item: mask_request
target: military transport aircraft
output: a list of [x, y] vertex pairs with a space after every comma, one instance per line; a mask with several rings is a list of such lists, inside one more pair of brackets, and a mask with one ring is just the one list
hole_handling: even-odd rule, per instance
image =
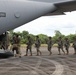
[[[1, 34], [7, 31], [15, 28], [20, 26], [33, 20], [39, 17], [46, 15], [63, 15], [65, 11], [66, 12], [70, 12], [76, 10], [76, 0], [0, 0], [0, 34]], [[9, 54], [8, 52], [5, 52], [1, 53], [0, 54], [1, 55], [3, 54], [4, 57], [5, 54], [9, 57], [11, 53]]]

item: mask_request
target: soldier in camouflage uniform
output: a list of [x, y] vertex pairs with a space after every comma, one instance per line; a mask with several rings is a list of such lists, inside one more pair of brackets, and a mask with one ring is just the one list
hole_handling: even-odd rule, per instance
[[30, 36], [28, 36], [28, 42], [25, 44], [27, 44], [26, 55], [25, 56], [29, 55], [28, 54], [28, 50], [30, 50], [30, 56], [32, 56], [32, 40]]
[[50, 52], [50, 56], [52, 54], [51, 50], [53, 43], [52, 38], [50, 36], [49, 39], [47, 43], [48, 47], [48, 51]]
[[10, 39], [9, 32], [5, 32], [5, 35], [2, 42], [3, 42], [4, 49], [7, 50], [9, 47], [10, 43]]
[[7, 32], [3, 33], [0, 37], [1, 44], [0, 42], [1, 46], [1, 50], [2, 49], [6, 50], [6, 43], [5, 45], [6, 37], [6, 33]]
[[36, 36], [35, 46], [37, 51], [37, 57], [40, 53], [40, 56], [42, 54], [40, 50], [39, 51], [41, 43], [39, 37], [40, 36]]
[[20, 39], [18, 35], [15, 35], [13, 38], [12, 43], [13, 47], [12, 48], [13, 53], [15, 49], [16, 51], [16, 55], [14, 56], [20, 56], [21, 58], [20, 46]]
[[76, 54], [76, 38], [74, 38], [74, 41], [72, 47], [73, 45], [74, 50], [74, 54]]
[[10, 43], [10, 33], [8, 32], [6, 32], [6, 49], [9, 49]]
[[9, 46], [10, 40], [8, 32], [6, 32], [1, 35], [0, 36], [1, 45], [1, 49], [7, 50]]
[[64, 45], [67, 52], [67, 56], [69, 53], [69, 49], [70, 43], [68, 39], [69, 38], [65, 38]]
[[57, 55], [61, 55], [60, 50], [61, 49], [65, 55], [65, 53], [63, 49], [63, 42], [61, 37], [59, 37], [57, 41], [59, 54]]

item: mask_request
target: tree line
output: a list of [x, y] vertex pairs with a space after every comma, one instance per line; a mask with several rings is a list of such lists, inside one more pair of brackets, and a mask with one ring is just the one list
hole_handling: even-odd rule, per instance
[[[26, 44], [27, 40], [27, 37], [30, 36], [34, 42], [35, 40], [35, 36], [38, 36], [36, 35], [31, 34], [27, 31], [18, 32], [14, 32], [12, 31], [14, 30], [10, 31], [10, 33], [12, 37], [16, 34], [20, 36], [21, 40], [21, 44]], [[52, 39], [56, 44], [56, 42], [59, 36], [60, 37], [61, 35], [62, 39], [68, 38], [71, 44], [73, 42], [74, 38], [75, 36], [76, 38], [76, 34], [70, 34], [66, 36], [61, 33], [60, 31], [56, 30], [55, 31], [55, 36], [52, 37]], [[44, 34], [38, 34], [39, 37], [41, 41], [41, 44], [46, 44], [47, 41], [49, 36], [48, 36]], [[51, 35], [50, 34], [50, 36], [51, 36]]]

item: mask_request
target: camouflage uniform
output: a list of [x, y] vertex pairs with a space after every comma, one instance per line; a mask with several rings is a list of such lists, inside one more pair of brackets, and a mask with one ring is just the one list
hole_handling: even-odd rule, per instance
[[16, 53], [20, 55], [21, 55], [20, 48], [20, 37], [19, 39], [18, 35], [14, 36], [13, 39], [12, 43], [13, 45], [12, 49], [13, 53], [15, 49], [16, 51]]
[[7, 50], [6, 49], [6, 32], [2, 34], [0, 38], [1, 42], [1, 49]]
[[72, 47], [73, 46], [75, 54], [74, 52], [75, 55], [76, 53], [76, 39], [75, 37]]
[[6, 32], [6, 49], [9, 49], [10, 43], [10, 37], [9, 32]]
[[7, 50], [10, 42], [9, 35], [6, 31], [5, 33], [1, 34], [0, 37], [0, 48], [6, 50]]
[[40, 55], [42, 54], [40, 50], [39, 51], [41, 43], [39, 38], [40, 37], [36, 36], [35, 46], [37, 51], [37, 55], [41, 54]]
[[58, 45], [59, 56], [61, 54], [60, 52], [60, 48], [62, 50], [65, 55], [65, 53], [63, 49], [63, 42], [61, 37], [59, 37], [58, 42], [57, 41]]
[[26, 57], [28, 54], [28, 50], [30, 50], [30, 54], [32, 57], [32, 38], [31, 40], [30, 35], [28, 38], [28, 42], [25, 44], [27, 44], [26, 53]]
[[70, 43], [68, 39], [69, 38], [65, 38], [64, 45], [67, 52], [68, 55], [69, 53], [69, 49]]
[[47, 43], [48, 47], [48, 51], [50, 52], [50, 56], [52, 54], [51, 50], [53, 43], [52, 39], [51, 38], [50, 36], [49, 39]]

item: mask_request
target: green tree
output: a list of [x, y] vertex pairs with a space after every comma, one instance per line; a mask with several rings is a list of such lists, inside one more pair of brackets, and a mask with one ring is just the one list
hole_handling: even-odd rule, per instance
[[29, 34], [29, 32], [27, 31], [23, 31], [22, 33], [22, 37], [23, 39], [27, 38], [27, 37]]
[[40, 34], [38, 35], [40, 39], [42, 44], [45, 44], [48, 38], [48, 36], [43, 34]]
[[60, 31], [56, 30], [55, 31], [55, 36], [58, 37], [62, 35]]
[[23, 31], [21, 34], [21, 43], [23, 43], [23, 44], [27, 42], [27, 37], [29, 34], [29, 32], [27, 31]]
[[74, 40], [74, 39], [76, 36], [75, 34], [71, 34], [65, 37], [69, 38], [71, 44]]
[[63, 40], [65, 38], [65, 34], [64, 36], [60, 31], [56, 30], [55, 31], [55, 36], [53, 36], [53, 39], [55, 43], [56, 43], [56, 42], [58, 38], [58, 37], [62, 37]]

